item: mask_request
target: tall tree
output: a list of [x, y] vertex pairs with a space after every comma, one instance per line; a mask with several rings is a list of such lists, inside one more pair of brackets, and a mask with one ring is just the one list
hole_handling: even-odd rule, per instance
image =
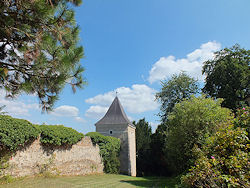
[[151, 156], [151, 160], [153, 164], [153, 168], [151, 170], [153, 175], [162, 176], [166, 176], [170, 175], [168, 168], [168, 167], [164, 152], [164, 148], [166, 140], [166, 132], [167, 128], [165, 124], [161, 123], [163, 124], [158, 125], [157, 129], [156, 129], [155, 133], [152, 134], [151, 139], [151, 143], [150, 148], [151, 146], [151, 151], [152, 155]]
[[184, 72], [179, 73], [181, 74], [174, 74], [169, 80], [165, 80], [161, 82], [162, 87], [160, 91], [156, 95], [156, 99], [161, 103], [160, 114], [159, 114], [163, 123], [167, 121], [168, 115], [172, 110], [175, 104], [180, 102], [184, 99], [186, 98], [190, 98], [191, 95], [199, 93], [199, 89], [197, 81], [193, 78], [189, 76]]
[[246, 50], [242, 48], [241, 49], [239, 45], [235, 45], [230, 48], [226, 48], [215, 53], [214, 59], [204, 62], [203, 72], [206, 76], [205, 85], [203, 89], [203, 92], [210, 95], [212, 97], [219, 98], [223, 98], [222, 106], [227, 107], [234, 110], [242, 103], [250, 105], [247, 101], [250, 97], [250, 67], [249, 69], [250, 61], [250, 50]]
[[139, 175], [140, 176], [149, 174], [149, 173], [151, 169], [151, 162], [150, 158], [151, 154], [150, 151], [150, 147], [152, 131], [151, 127], [148, 122], [146, 122], [145, 118], [141, 119], [136, 123], [135, 120], [133, 123], [136, 127], [136, 155], [137, 171], [137, 175]]
[[75, 87], [82, 88], [85, 82], [82, 76], [83, 68], [79, 62], [83, 55], [83, 47], [78, 45], [79, 28], [76, 24], [74, 17], [74, 10], [69, 5], [70, 3], [77, 6], [81, 4], [81, 0], [2, 0], [0, 3], [0, 87], [7, 91], [6, 97], [14, 97], [22, 92], [29, 94], [36, 94], [38, 97], [43, 110], [50, 110], [57, 99], [60, 92], [64, 87], [66, 83], [70, 84], [75, 93]]

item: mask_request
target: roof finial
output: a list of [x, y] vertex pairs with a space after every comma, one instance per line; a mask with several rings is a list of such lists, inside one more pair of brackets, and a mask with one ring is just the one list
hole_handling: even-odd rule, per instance
[[117, 98], [118, 91], [116, 91], [116, 96]]

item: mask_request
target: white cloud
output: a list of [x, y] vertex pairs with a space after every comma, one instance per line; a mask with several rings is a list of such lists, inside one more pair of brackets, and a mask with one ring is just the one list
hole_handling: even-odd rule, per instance
[[86, 122], [83, 118], [79, 117], [79, 109], [77, 107], [73, 106], [65, 105], [61, 105], [63, 106], [60, 106], [56, 108], [51, 112], [49, 114], [53, 116], [62, 117], [73, 117], [74, 121], [81, 122], [79, 123], [84, 123]]
[[114, 99], [114, 98], [116, 94], [114, 93], [118, 92], [118, 96], [122, 104], [122, 105], [125, 109], [125, 111], [132, 113], [140, 113], [157, 109], [158, 105], [158, 104], [155, 100], [155, 95], [156, 91], [153, 89], [145, 85], [134, 84], [131, 88], [127, 87], [121, 87], [107, 93], [98, 95], [92, 98], [86, 100], [84, 101], [91, 104], [95, 104], [88, 109], [85, 114], [88, 117], [93, 117], [97, 119], [104, 115], [110, 105]]
[[6, 105], [6, 106], [3, 110], [4, 112], [8, 112], [6, 113], [13, 116], [29, 116], [29, 110], [39, 110], [39, 105], [34, 103], [28, 103], [21, 101], [17, 99], [6, 99], [5, 96], [5, 92], [2, 90], [0, 90], [0, 106]]
[[187, 57], [182, 59], [176, 59], [174, 56], [162, 57], [154, 64], [149, 73], [149, 77], [148, 80], [151, 84], [158, 81], [163, 80], [169, 77], [173, 74], [179, 73], [182, 71], [184, 71], [191, 76], [200, 80], [203, 80], [204, 78], [201, 71], [202, 69], [203, 62], [208, 60], [214, 57], [214, 52], [215, 52], [221, 49], [221, 44], [214, 41], [215, 42], [208, 42], [204, 44], [201, 45], [200, 48], [195, 50], [187, 55]]
[[131, 123], [132, 122], [134, 121], [134, 118], [130, 116], [127, 116]]
[[79, 112], [79, 109], [73, 106], [63, 105], [61, 106], [60, 106], [54, 109], [50, 114], [55, 116], [66, 117], [74, 117], [78, 116]]
[[74, 118], [74, 120], [81, 123], [85, 123], [87, 121], [82, 118], [78, 116]]
[[108, 107], [96, 105], [92, 106], [90, 106], [90, 108], [86, 111], [85, 116], [92, 118], [97, 119], [101, 118], [106, 113], [108, 109]]
[[[4, 106], [6, 106], [3, 110], [3, 112], [7, 112], [7, 115], [10, 115], [14, 117], [17, 116], [29, 116], [31, 115], [30, 112], [35, 110], [37, 111], [41, 111], [41, 108], [39, 108], [39, 104], [35, 103], [33, 103], [30, 101], [30, 97], [29, 99], [25, 101], [21, 101], [19, 98], [15, 99], [6, 99], [5, 96], [5, 92], [4, 90], [0, 90], [0, 106], [6, 105]], [[79, 110], [78, 108], [73, 106], [64, 105], [56, 108], [51, 112], [49, 112], [49, 115], [60, 117], [73, 117], [73, 120], [79, 122], [83, 123], [86, 122], [82, 117], [79, 117]], [[34, 122], [37, 123], [37, 120], [34, 120]]]

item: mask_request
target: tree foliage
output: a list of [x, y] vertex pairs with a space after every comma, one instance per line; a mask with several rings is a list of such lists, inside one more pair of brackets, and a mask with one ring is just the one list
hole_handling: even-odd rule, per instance
[[98, 145], [100, 149], [100, 154], [102, 158], [104, 165], [104, 172], [109, 173], [119, 173], [120, 169], [119, 152], [120, 154], [120, 140], [117, 138], [109, 136], [105, 136], [99, 133], [95, 132], [89, 132], [91, 133], [87, 133], [86, 136], [90, 136], [93, 143], [94, 144], [98, 144]]
[[0, 88], [4, 88], [7, 93], [7, 97], [14, 97], [22, 92], [29, 94], [36, 94], [38, 97], [43, 110], [50, 110], [54, 103], [58, 99], [58, 95], [68, 81], [74, 92], [76, 87], [81, 88], [85, 82], [82, 76], [83, 68], [79, 62], [83, 55], [83, 47], [78, 45], [79, 28], [76, 24], [74, 17], [74, 11], [68, 4], [80, 5], [81, 0], [4, 0], [0, 2]]
[[211, 60], [205, 61], [203, 68], [203, 72], [206, 76], [205, 85], [203, 89], [203, 92], [210, 95], [212, 97], [219, 98], [223, 98], [222, 106], [235, 110], [242, 103], [247, 103], [246, 101], [250, 96], [250, 71], [249, 67], [250, 63], [250, 50], [246, 50], [242, 48], [241, 49], [239, 45], [235, 45], [231, 48], [226, 48], [222, 50], [215, 53], [215, 58]]
[[191, 99], [187, 99], [175, 105], [172, 113], [170, 114], [168, 123], [170, 128], [166, 130], [165, 152], [165, 156], [170, 168], [172, 172], [177, 173], [181, 173], [191, 166], [193, 163], [194, 157], [191, 151], [194, 145], [202, 146], [204, 143], [205, 138], [215, 132], [217, 127], [220, 123], [229, 121], [233, 119], [233, 117], [229, 109], [223, 108], [221, 106], [221, 100], [214, 100], [210, 98], [205, 98], [204, 96], [196, 97], [192, 96]]
[[152, 169], [150, 143], [151, 143], [151, 139], [152, 131], [151, 127], [144, 117], [143, 119], [140, 119], [136, 124], [135, 120], [133, 123], [136, 127], [136, 165], [137, 175], [140, 176], [149, 174], [150, 170]]
[[168, 80], [165, 80], [161, 82], [162, 87], [160, 93], [159, 91], [156, 95], [156, 99], [161, 103], [161, 106], [160, 111], [161, 109], [160, 115], [162, 122], [166, 122], [168, 118], [168, 114], [172, 111], [175, 105], [175, 104], [180, 102], [184, 99], [186, 98], [190, 98], [191, 95], [196, 94], [199, 92], [198, 83], [197, 85], [197, 80], [189, 76], [186, 73], [182, 72], [179, 75], [175, 74]]
[[153, 164], [153, 169], [152, 167], [151, 171], [153, 175], [163, 176], [170, 175], [169, 172], [165, 155], [164, 150], [165, 145], [166, 141], [166, 132], [167, 128], [165, 124], [161, 123], [163, 124], [158, 125], [157, 129], [156, 129], [155, 133], [152, 134], [151, 139], [151, 145], [150, 143], [151, 151], [151, 160]]

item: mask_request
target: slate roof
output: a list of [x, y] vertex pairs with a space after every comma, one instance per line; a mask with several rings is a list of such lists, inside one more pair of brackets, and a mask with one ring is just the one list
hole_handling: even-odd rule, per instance
[[115, 97], [115, 98], [105, 115], [102, 119], [98, 121], [95, 125], [112, 124], [128, 124], [134, 126], [129, 120], [125, 113], [123, 108], [118, 98], [119, 97]]

